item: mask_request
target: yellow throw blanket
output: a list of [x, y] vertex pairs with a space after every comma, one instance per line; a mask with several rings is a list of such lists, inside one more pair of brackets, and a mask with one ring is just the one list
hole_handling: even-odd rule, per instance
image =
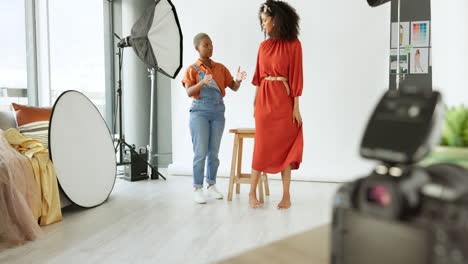
[[36, 182], [41, 188], [42, 206], [39, 219], [39, 223], [42, 227], [62, 220], [61, 208], [56, 175], [54, 166], [53, 165], [49, 158], [49, 153], [38, 140], [35, 140], [23, 135], [16, 129], [11, 128], [4, 132], [3, 135], [10, 144], [19, 152], [27, 157], [31, 162], [34, 172]]

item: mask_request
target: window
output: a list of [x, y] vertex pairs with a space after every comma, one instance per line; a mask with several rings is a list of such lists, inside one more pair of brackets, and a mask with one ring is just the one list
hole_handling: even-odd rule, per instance
[[70, 90], [76, 90], [81, 92], [87, 96], [96, 106], [105, 118], [105, 94], [106, 90], [105, 81], [106, 73], [105, 69], [104, 18], [104, 5], [103, 1], [90, 0], [49, 0], [48, 7], [49, 39], [50, 73], [50, 90], [51, 104], [53, 104], [63, 91]]
[[27, 91], [27, 71], [26, 50], [25, 1], [19, 1], [0, 0], [0, 29], [0, 36], [2, 36], [0, 52], [0, 110], [6, 111], [10, 109], [11, 102], [22, 104], [28, 104]]

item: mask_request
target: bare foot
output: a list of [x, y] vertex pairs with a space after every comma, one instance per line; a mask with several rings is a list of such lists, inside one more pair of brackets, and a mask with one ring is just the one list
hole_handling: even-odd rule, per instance
[[255, 194], [250, 194], [249, 197], [249, 204], [251, 208], [259, 208], [262, 204], [257, 199]]
[[288, 197], [283, 197], [283, 198], [280, 202], [277, 207], [277, 209], [281, 210], [290, 208], [291, 207], [291, 203], [289, 195]]

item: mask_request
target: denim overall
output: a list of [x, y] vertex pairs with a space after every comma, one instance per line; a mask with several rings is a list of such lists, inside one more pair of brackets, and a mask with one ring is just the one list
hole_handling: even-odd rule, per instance
[[[203, 188], [203, 183], [205, 167], [205, 161], [207, 157], [207, 167], [206, 182], [209, 184], [215, 184], [219, 163], [218, 155], [222, 136], [225, 125], [225, 116], [224, 118], [225, 107], [219, 86], [214, 79], [208, 84], [204, 85], [200, 91], [200, 98], [193, 100], [190, 110], [190, 130], [192, 138], [193, 148], [194, 153], [193, 166], [194, 188]], [[206, 73], [201, 71], [199, 67], [194, 64], [193, 66], [198, 72], [199, 80], [203, 80]]]

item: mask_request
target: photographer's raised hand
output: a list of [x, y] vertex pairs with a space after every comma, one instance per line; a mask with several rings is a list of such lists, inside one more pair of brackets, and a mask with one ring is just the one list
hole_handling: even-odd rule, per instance
[[245, 71], [240, 72], [242, 71], [240, 71], [240, 67], [239, 65], [238, 70], [236, 76], [236, 82], [240, 82], [239, 83], [244, 80], [245, 80], [247, 75]]
[[243, 71], [241, 72], [240, 66], [239, 66], [237, 71], [235, 79], [229, 86], [232, 90], [236, 91], [238, 90], [240, 86], [242, 81], [245, 80], [247, 75], [245, 71]]

